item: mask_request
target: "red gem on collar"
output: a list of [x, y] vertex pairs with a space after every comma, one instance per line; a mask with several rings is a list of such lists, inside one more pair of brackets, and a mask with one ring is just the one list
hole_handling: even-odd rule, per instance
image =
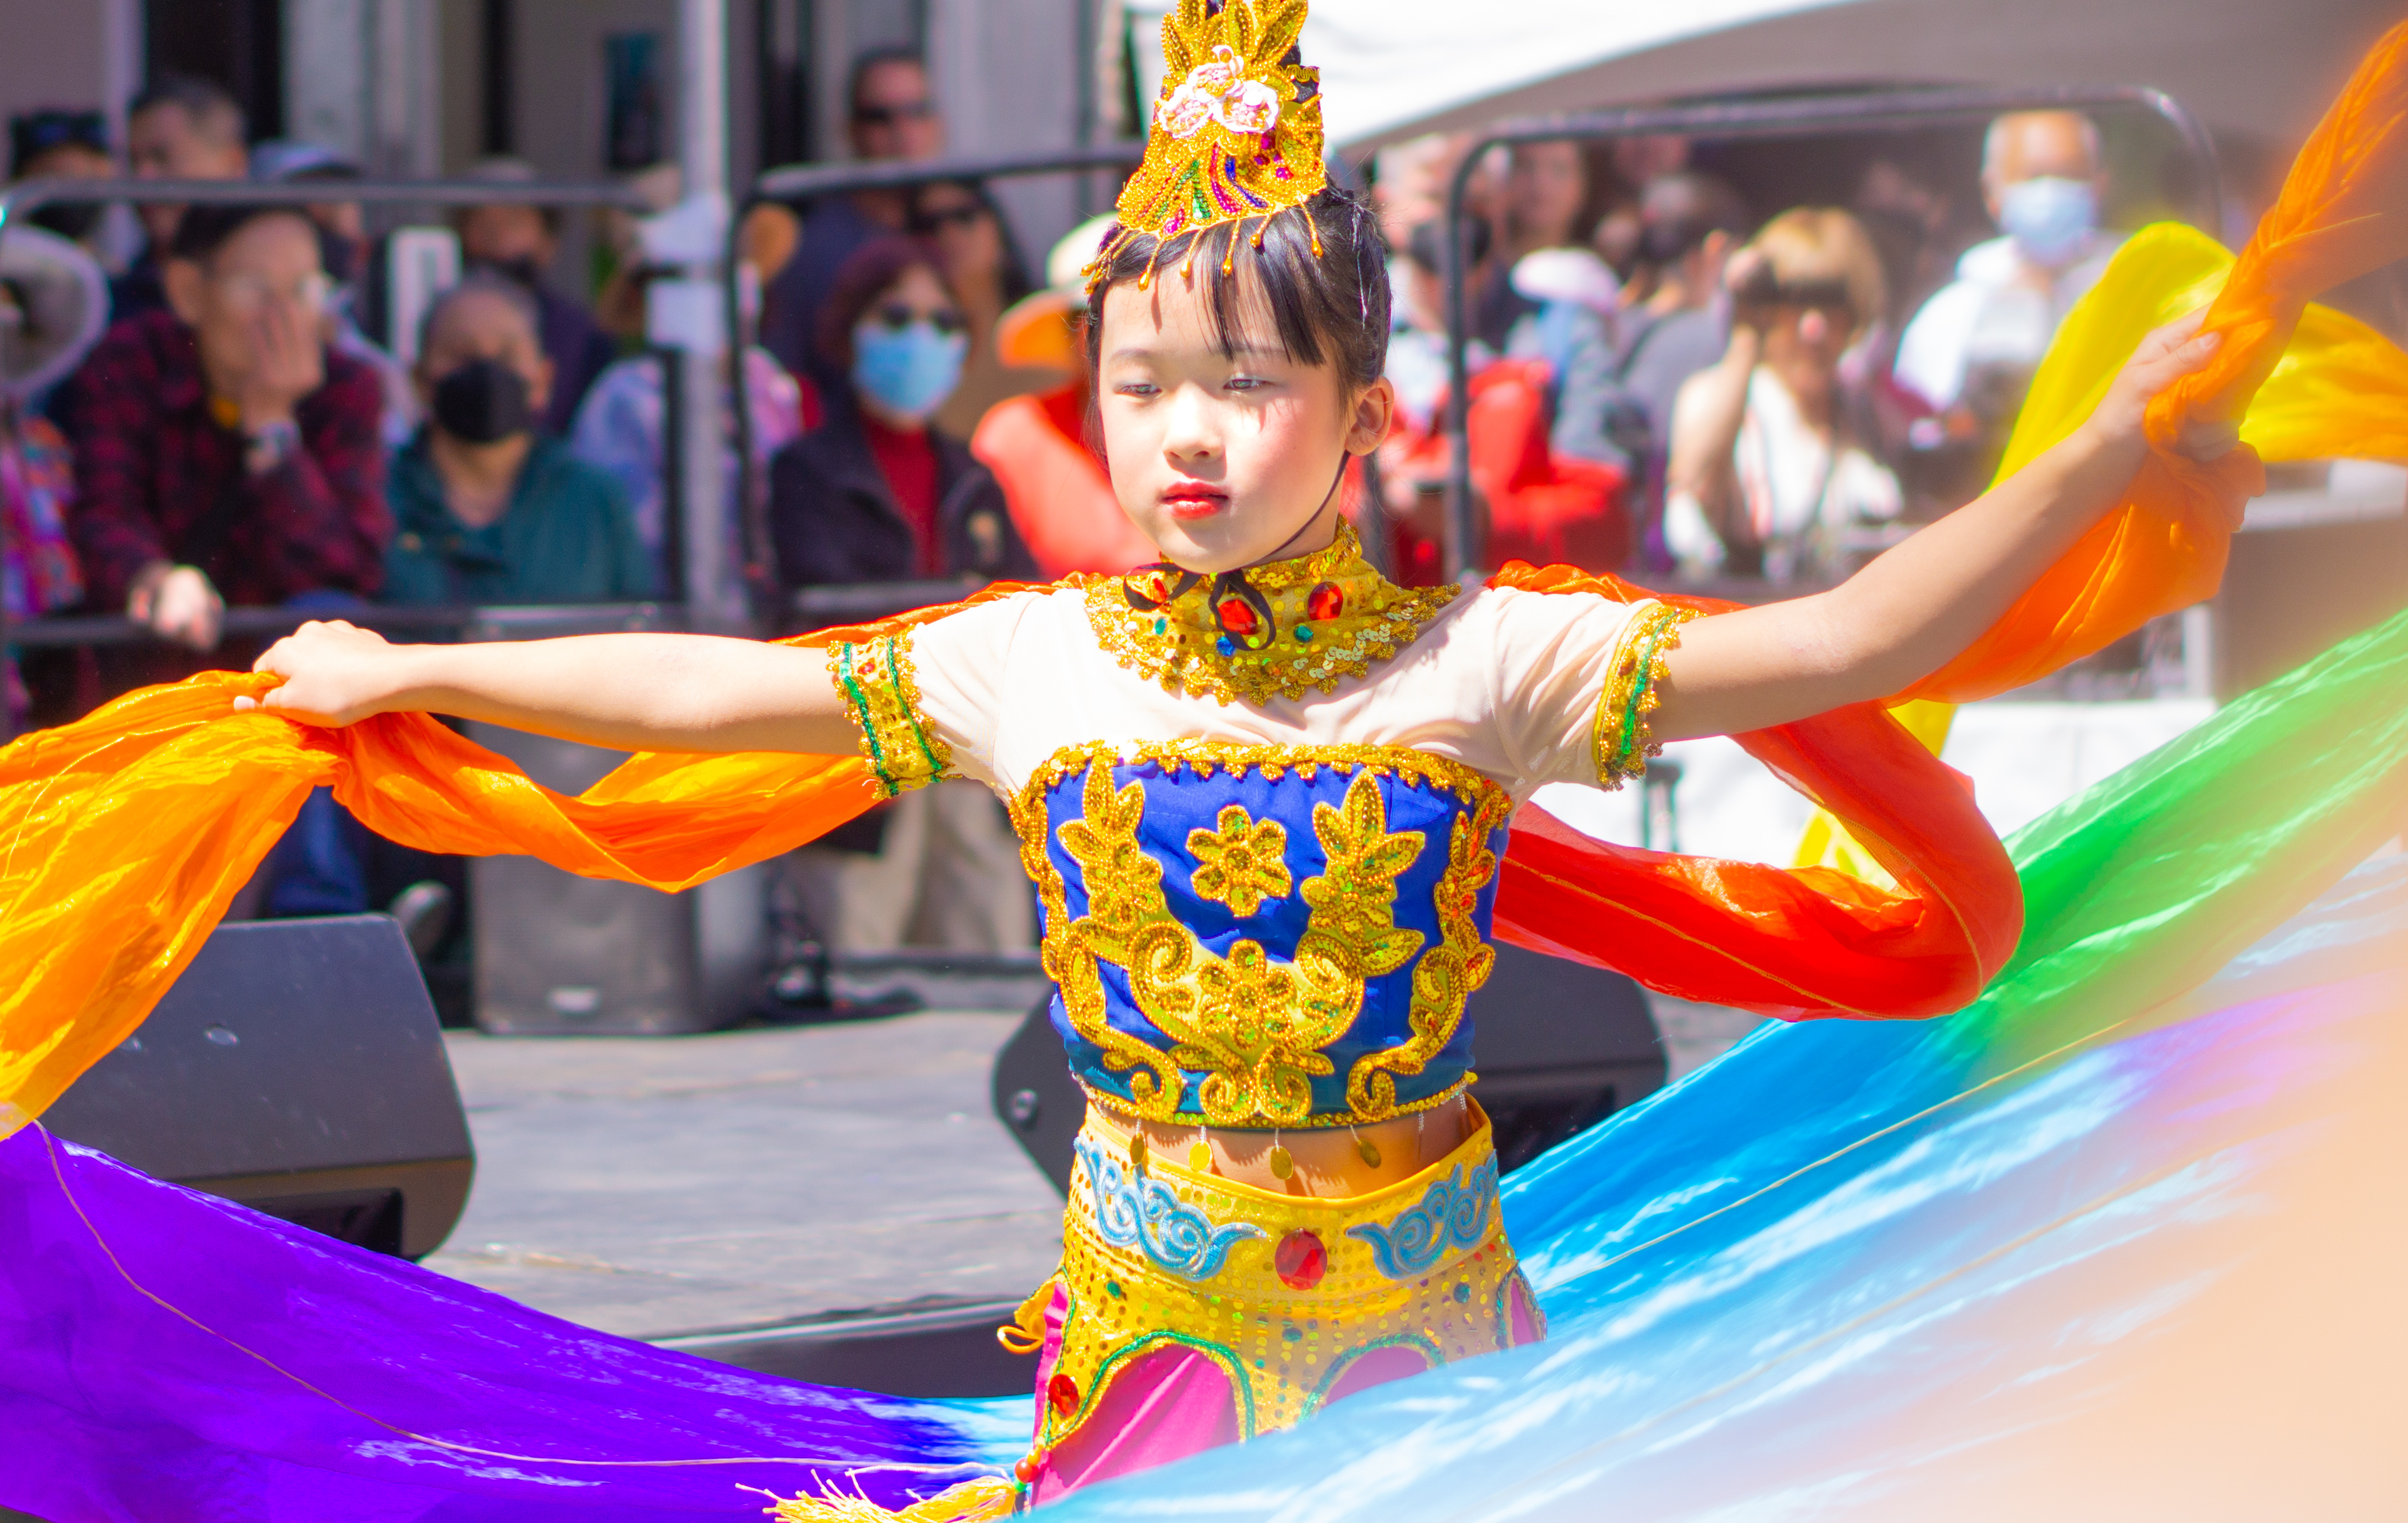
[[1254, 609], [1241, 598], [1230, 597], [1223, 600], [1215, 610], [1223, 627], [1240, 641], [1251, 641], [1257, 631], [1259, 622]]
[[1343, 610], [1345, 601], [1342, 590], [1334, 583], [1324, 581], [1312, 589], [1307, 597], [1305, 606], [1308, 617], [1314, 622], [1326, 622], [1339, 617]]

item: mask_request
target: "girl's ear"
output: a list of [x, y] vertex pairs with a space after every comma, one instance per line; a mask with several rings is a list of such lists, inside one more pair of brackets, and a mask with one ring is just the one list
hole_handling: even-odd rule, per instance
[[1383, 375], [1367, 388], [1355, 401], [1344, 444], [1345, 449], [1353, 455], [1369, 455], [1388, 437], [1395, 419], [1397, 404], [1396, 391], [1391, 382]]

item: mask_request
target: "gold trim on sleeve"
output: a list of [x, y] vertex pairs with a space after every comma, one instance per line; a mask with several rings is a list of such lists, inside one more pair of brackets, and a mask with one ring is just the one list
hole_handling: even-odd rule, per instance
[[861, 752], [870, 763], [888, 799], [943, 776], [953, 769], [950, 747], [924, 721], [910, 645], [912, 630], [868, 642], [837, 644], [826, 653], [830, 678], [855, 729]]
[[1615, 641], [1592, 721], [1593, 759], [1600, 785], [1611, 790], [1645, 776], [1648, 759], [1661, 754], [1663, 747], [1651, 737], [1649, 718], [1661, 701], [1658, 687], [1666, 673], [1665, 656], [1679, 645], [1679, 625], [1699, 617], [1699, 612], [1649, 600], [1635, 605]]

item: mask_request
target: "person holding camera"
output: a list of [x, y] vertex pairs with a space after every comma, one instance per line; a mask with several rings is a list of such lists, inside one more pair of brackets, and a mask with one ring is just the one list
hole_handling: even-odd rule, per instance
[[1665, 520], [1665, 544], [1686, 576], [1760, 576], [1773, 582], [1830, 579], [1844, 575], [1868, 525], [1897, 519], [1904, 504], [1898, 478], [1851, 436], [1842, 396], [1842, 358], [1886, 308], [1882, 269], [1870, 238], [1854, 216], [1835, 208], [1794, 208], [1775, 219], [1728, 262], [1725, 277], [1734, 305], [1730, 337], [1720, 361], [1683, 384], [1673, 410]]

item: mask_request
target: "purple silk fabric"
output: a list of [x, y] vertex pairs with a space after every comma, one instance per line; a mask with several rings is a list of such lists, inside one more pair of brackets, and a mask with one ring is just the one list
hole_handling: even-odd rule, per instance
[[376, 1523], [759, 1517], [768, 1500], [747, 1487], [790, 1496], [832, 1484], [896, 1506], [1010, 1459], [981, 1441], [994, 1424], [944, 1405], [781, 1381], [579, 1327], [398, 1260], [357, 1250], [208, 1196], [163, 1184], [31, 1125], [0, 1144], [0, 1239], [14, 1261], [0, 1278], [0, 1504], [54, 1523]]

